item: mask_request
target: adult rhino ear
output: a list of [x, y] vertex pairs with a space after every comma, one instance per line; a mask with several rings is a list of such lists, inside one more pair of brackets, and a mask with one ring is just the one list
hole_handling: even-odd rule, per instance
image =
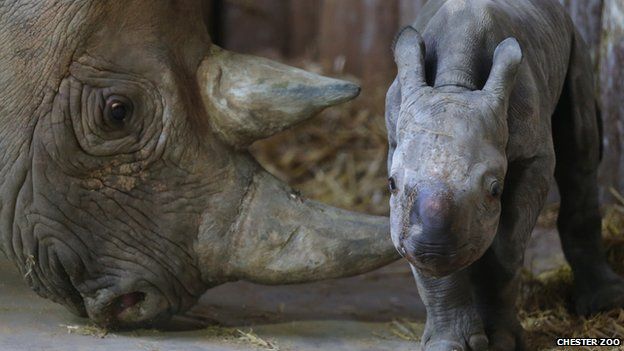
[[522, 50], [517, 40], [513, 37], [509, 37], [500, 43], [495, 50], [493, 60], [492, 68], [488, 79], [483, 90], [497, 97], [503, 101], [507, 101], [513, 89], [520, 64], [523, 58]]
[[395, 40], [393, 48], [394, 56], [398, 71], [398, 78], [403, 96], [410, 96], [411, 93], [423, 87], [427, 86], [425, 72], [425, 45], [422, 38], [415, 28], [407, 26], [400, 31]]
[[233, 53], [214, 46], [210, 53], [204, 58], [197, 72], [198, 81], [202, 90], [202, 98], [211, 119], [212, 126], [223, 139], [230, 144], [240, 148], [246, 147], [256, 140], [265, 138], [311, 117], [323, 109], [355, 98], [360, 92], [359, 86], [353, 83], [321, 76], [263, 58]]

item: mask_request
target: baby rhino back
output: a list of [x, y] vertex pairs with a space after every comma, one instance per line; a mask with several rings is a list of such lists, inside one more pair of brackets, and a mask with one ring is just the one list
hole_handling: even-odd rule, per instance
[[517, 85], [510, 99], [510, 118], [520, 118], [525, 119], [530, 117], [548, 119], [554, 110], [565, 80], [574, 33], [574, 26], [561, 6], [556, 0], [531, 0], [525, 1], [503, 0], [435, 0], [429, 1], [413, 25], [422, 35], [426, 49], [425, 59], [427, 80], [428, 84], [435, 87], [458, 86], [473, 90], [482, 89], [491, 71], [493, 54], [498, 44], [506, 38], [513, 37], [519, 42], [523, 53], [523, 63], [518, 74]]

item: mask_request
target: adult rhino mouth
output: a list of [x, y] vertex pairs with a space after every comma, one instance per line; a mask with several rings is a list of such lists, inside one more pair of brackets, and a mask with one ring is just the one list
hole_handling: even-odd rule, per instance
[[130, 310], [134, 308], [138, 305], [145, 301], [146, 295], [145, 293], [136, 291], [138, 292], [127, 293], [120, 296], [115, 299], [112, 304], [112, 314], [119, 317], [128, 314]]
[[142, 289], [116, 294], [108, 290], [99, 291], [94, 298], [85, 297], [85, 303], [88, 315], [95, 323], [103, 327], [114, 329], [122, 329], [133, 328], [155, 324], [170, 317], [170, 304], [160, 293], [149, 289]]

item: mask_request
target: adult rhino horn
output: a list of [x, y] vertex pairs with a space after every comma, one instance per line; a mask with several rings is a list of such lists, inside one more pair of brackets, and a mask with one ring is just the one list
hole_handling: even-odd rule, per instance
[[232, 235], [223, 256], [226, 262], [225, 274], [232, 279], [242, 279], [265, 284], [283, 284], [304, 282], [355, 275], [366, 272], [385, 265], [400, 258], [390, 239], [388, 218], [368, 215], [347, 211], [302, 198], [286, 185], [263, 170], [259, 170], [256, 175], [243, 203], [241, 213], [231, 231]]
[[265, 138], [311, 117], [324, 108], [350, 100], [357, 96], [360, 90], [358, 85], [345, 81], [324, 77], [263, 58], [233, 53], [214, 46], [201, 63], [198, 72], [198, 79], [202, 92], [202, 98], [210, 116], [213, 129], [228, 143], [240, 148], [246, 146], [259, 139]]

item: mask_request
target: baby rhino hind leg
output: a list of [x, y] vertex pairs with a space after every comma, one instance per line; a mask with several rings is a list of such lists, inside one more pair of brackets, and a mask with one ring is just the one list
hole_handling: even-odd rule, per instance
[[597, 172], [601, 151], [601, 137], [600, 122], [593, 96], [593, 88], [590, 63], [582, 42], [575, 40], [567, 79], [558, 105], [553, 118], [553, 137], [556, 155], [555, 177], [561, 194], [561, 205], [557, 223], [564, 253], [573, 270], [575, 283], [574, 292], [576, 312], [583, 316], [618, 307], [624, 307], [624, 279], [618, 276], [607, 263], [601, 241], [601, 218], [598, 199]]

